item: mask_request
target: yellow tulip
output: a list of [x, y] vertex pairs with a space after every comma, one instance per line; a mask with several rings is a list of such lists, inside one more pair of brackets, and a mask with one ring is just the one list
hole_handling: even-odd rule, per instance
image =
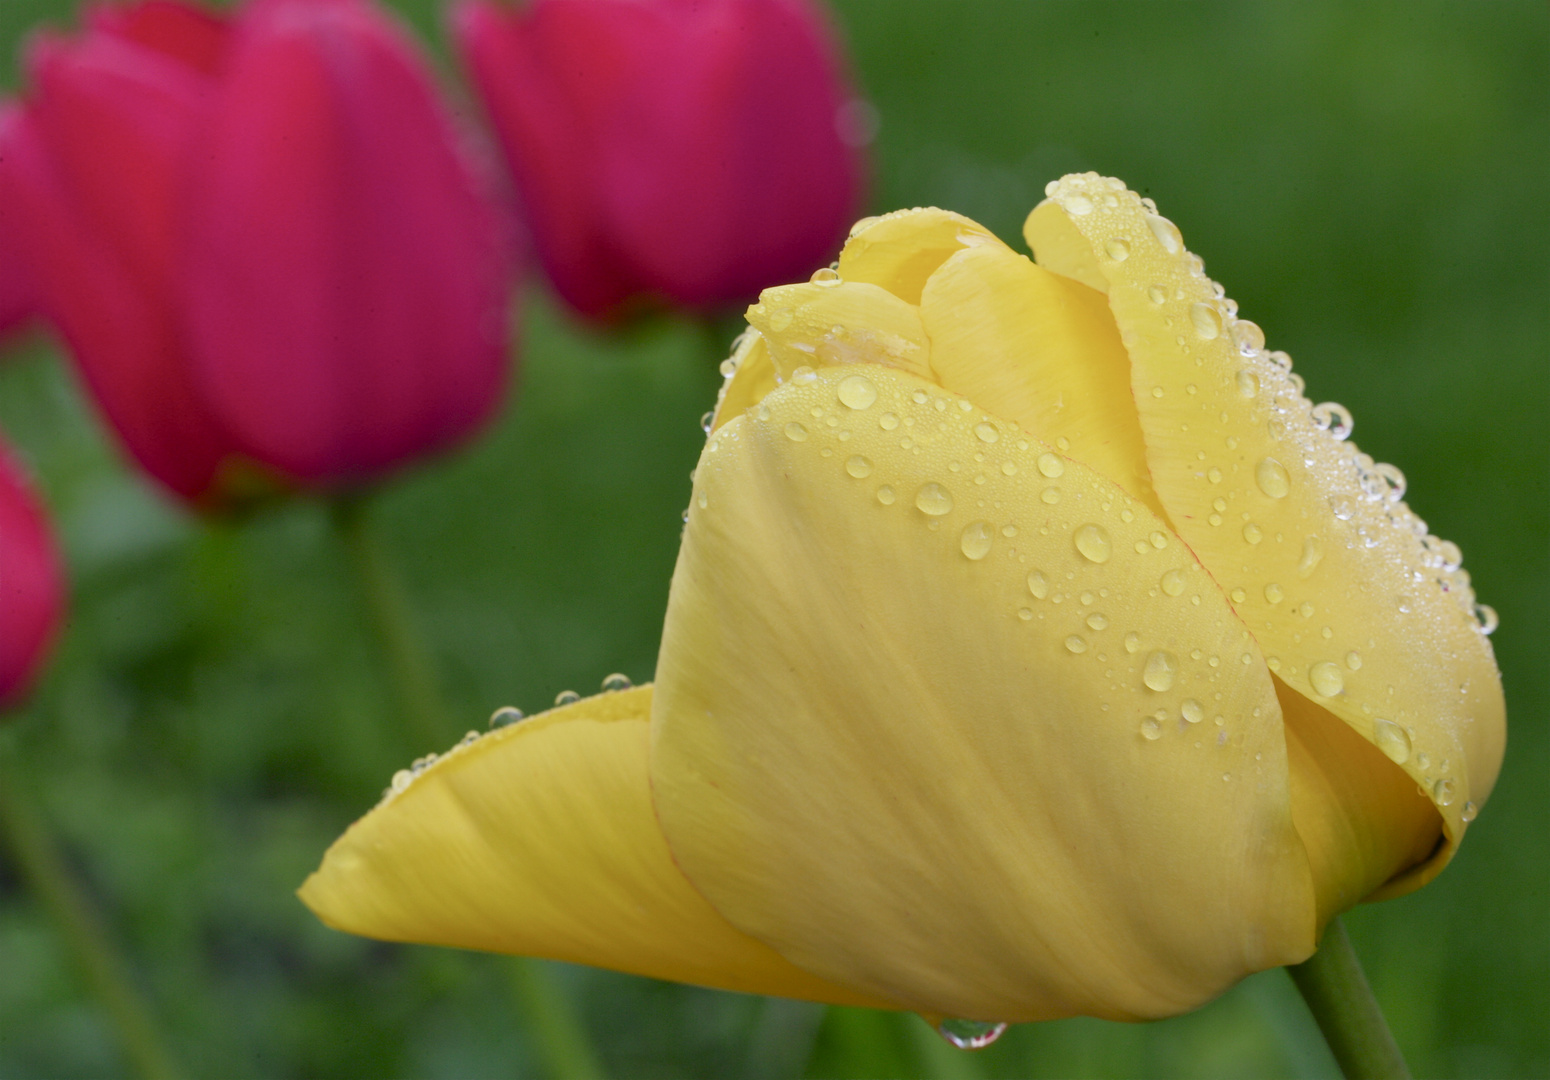
[[655, 686], [605, 693], [469, 741], [395, 789], [333, 846], [300, 895], [328, 925], [374, 937], [543, 956], [709, 986], [990, 1021], [1162, 1017], [1195, 1008], [1251, 972], [1308, 958], [1327, 920], [1350, 905], [1417, 889], [1448, 862], [1498, 773], [1506, 730], [1488, 609], [1477, 607], [1456, 553], [1404, 505], [1402, 475], [1356, 451], [1342, 407], [1310, 404], [1288, 363], [1205, 275], [1171, 223], [1119, 182], [1085, 174], [1054, 182], [1024, 228], [1035, 263], [962, 216], [927, 208], [860, 222], [834, 269], [762, 295], [734, 357], [699, 466], [668, 608]]

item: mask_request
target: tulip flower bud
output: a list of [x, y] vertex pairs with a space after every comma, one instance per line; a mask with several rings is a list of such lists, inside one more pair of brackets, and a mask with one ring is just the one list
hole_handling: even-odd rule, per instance
[[147, 0], [134, 6], [95, 8], [78, 39], [41, 38], [28, 54], [32, 91], [0, 136], [8, 148], [0, 188], [40, 289], [43, 309], [68, 341], [88, 386], [134, 457], [169, 489], [201, 505], [238, 499], [251, 484], [324, 487], [356, 484], [468, 435], [495, 407], [504, 378], [510, 268], [500, 215], [482, 185], [419, 57], [403, 34], [363, 0], [256, 0], [230, 17], [170, 0]]
[[337, 841], [301, 895], [330, 924], [372, 936], [537, 954], [733, 989], [888, 1006], [977, 1022], [943, 1029], [965, 1044], [994, 1037], [998, 1022], [1062, 1018], [1159, 1019], [1195, 1008], [1253, 971], [1304, 961], [1339, 910], [1419, 888], [1446, 866], [1496, 781], [1506, 738], [1502, 689], [1489, 638], [1496, 616], [1475, 601], [1456, 546], [1433, 536], [1405, 503], [1402, 474], [1356, 451], [1344, 408], [1307, 401], [1302, 382], [1185, 249], [1178, 228], [1118, 180], [1075, 175], [1053, 183], [1024, 226], [1036, 263], [959, 214], [922, 208], [859, 222], [833, 271], [763, 293], [735, 355], [697, 468], [652, 688], [603, 693], [481, 737], [395, 782], [382, 804]]
[[20, 466], [7, 446], [0, 442], [0, 711], [14, 705], [28, 692], [43, 662], [62, 612], [63, 598], [62, 576], [55, 545], [42, 507], [31, 491]]
[[768, 284], [790, 279], [830, 260], [858, 206], [864, 170], [859, 145], [871, 136], [857, 117], [866, 110], [844, 80], [839, 52], [820, 13], [806, 0], [677, 0], [648, 4], [611, 0], [540, 0], [517, 11], [476, 0], [458, 8], [456, 32], [464, 58], [505, 149], [542, 264], [562, 298], [586, 317], [605, 320], [653, 299], [697, 310], [747, 300]]

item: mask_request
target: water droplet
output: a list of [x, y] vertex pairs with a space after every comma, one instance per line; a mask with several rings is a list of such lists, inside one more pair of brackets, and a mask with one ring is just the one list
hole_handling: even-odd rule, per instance
[[861, 455], [855, 455], [846, 460], [846, 472], [854, 478], [865, 478], [872, 472], [872, 463], [865, 457]]
[[1100, 525], [1089, 523], [1078, 528], [1074, 535], [1075, 546], [1080, 553], [1090, 561], [1101, 564], [1108, 561], [1112, 553], [1112, 544], [1108, 532]]
[[1326, 402], [1312, 406], [1311, 413], [1314, 425], [1321, 430], [1326, 430], [1335, 440], [1345, 440], [1351, 433], [1354, 422], [1350, 411], [1340, 403]]
[[1257, 544], [1261, 542], [1263, 538], [1263, 533], [1260, 527], [1251, 522], [1244, 526], [1242, 533], [1244, 540], [1250, 544]]
[[831, 267], [824, 267], [814, 272], [809, 279], [811, 283], [832, 285], [840, 283], [840, 276], [837, 270]]
[[1121, 262], [1128, 258], [1130, 251], [1128, 243], [1120, 238], [1112, 238], [1104, 243], [1104, 251], [1112, 261]]
[[1350, 498], [1344, 495], [1337, 494], [1330, 496], [1328, 501], [1333, 514], [1338, 520], [1348, 521], [1354, 516], [1354, 506]]
[[703, 431], [708, 435], [712, 431], [714, 413], [710, 411], [706, 411], [700, 419], [700, 425]]
[[1317, 535], [1310, 535], [1305, 538], [1302, 555], [1298, 567], [1299, 578], [1306, 579], [1312, 575], [1324, 556], [1324, 545]]
[[1269, 497], [1278, 499], [1286, 497], [1290, 488], [1290, 479], [1286, 469], [1275, 459], [1267, 457], [1260, 460], [1255, 469], [1256, 482], [1262, 492]]
[[633, 685], [629, 677], [621, 673], [613, 673], [602, 679], [601, 689], [606, 692], [616, 692], [630, 689]]
[[722, 376], [726, 378], [730, 378], [735, 375], [739, 364], [734, 360], [729, 358], [722, 361], [719, 367], [719, 371]]
[[899, 425], [899, 419], [896, 414], [889, 412], [885, 412], [879, 419], [879, 426], [886, 431], [891, 431], [896, 429]]
[[1384, 489], [1380, 492], [1386, 500], [1396, 502], [1402, 499], [1407, 489], [1407, 481], [1403, 473], [1398, 467], [1388, 463], [1377, 463], [1372, 470], [1372, 475], [1381, 482]]
[[805, 441], [808, 436], [808, 432], [805, 426], [798, 422], [792, 421], [785, 426], [784, 432], [787, 438], [792, 441], [797, 442]]
[[953, 500], [949, 491], [941, 485], [933, 482], [923, 485], [918, 491], [914, 502], [920, 511], [928, 516], [937, 517], [945, 515], [953, 509]]
[[1148, 290], [1148, 297], [1154, 305], [1160, 306], [1165, 303], [1167, 295], [1165, 290], [1161, 286], [1153, 285]]
[[1461, 819], [1466, 823], [1471, 822], [1478, 816], [1478, 806], [1472, 801], [1466, 801], [1461, 813]]
[[401, 792], [407, 788], [412, 782], [414, 778], [414, 774], [409, 769], [400, 769], [395, 772], [392, 777], [390, 782], [391, 790], [396, 793]]
[[1201, 302], [1197, 302], [1191, 306], [1190, 317], [1197, 334], [1204, 340], [1212, 340], [1220, 336], [1223, 327], [1221, 315], [1213, 305]]
[[948, 1018], [941, 1021], [937, 1027], [938, 1034], [953, 1046], [961, 1050], [974, 1050], [981, 1049], [995, 1042], [1007, 1028], [1007, 1024]]
[[768, 323], [770, 330], [777, 333], [781, 332], [789, 328], [793, 321], [794, 313], [790, 308], [778, 308], [770, 313]]
[[983, 422], [975, 426], [975, 435], [982, 442], [988, 444], [992, 444], [998, 441], [999, 437], [999, 431], [995, 426], [987, 422]]
[[837, 395], [841, 403], [854, 410], [866, 410], [876, 401], [878, 394], [876, 387], [865, 375], [851, 375], [840, 382]]
[[1181, 705], [1181, 713], [1186, 721], [1192, 724], [1197, 724], [1203, 721], [1205, 715], [1203, 707], [1200, 702], [1192, 698], [1186, 698]]
[[1154, 549], [1161, 550], [1167, 546], [1168, 540], [1167, 535], [1159, 530], [1155, 530], [1149, 534], [1149, 541]]
[[1388, 758], [1397, 764], [1404, 764], [1411, 756], [1412, 744], [1409, 736], [1403, 727], [1391, 721], [1379, 718], [1374, 721], [1374, 743]]
[[1347, 653], [1345, 660], [1347, 667], [1352, 671], [1356, 671], [1360, 669], [1362, 665], [1362, 658], [1360, 654], [1354, 650]]
[[1037, 461], [1037, 467], [1042, 475], [1049, 478], [1057, 478], [1064, 474], [1064, 465], [1061, 459], [1053, 453], [1047, 452], [1040, 455]]
[[1059, 502], [1061, 496], [1060, 489], [1056, 486], [1049, 486], [1042, 491], [1040, 497], [1042, 502], [1049, 505], [1053, 505]]
[[989, 555], [993, 542], [992, 527], [989, 522], [979, 521], [966, 526], [960, 536], [960, 546], [963, 554], [971, 560], [978, 561]]
[[488, 726], [492, 729], [498, 729], [520, 721], [525, 717], [521, 709], [508, 706], [495, 710], [490, 717]]
[[1067, 650], [1074, 654], [1080, 654], [1085, 652], [1088, 647], [1087, 643], [1084, 638], [1078, 635], [1071, 635], [1066, 638], [1064, 643]]
[[1157, 719], [1153, 717], [1147, 717], [1141, 722], [1140, 729], [1141, 734], [1147, 741], [1155, 741], [1160, 738], [1162, 731], [1161, 725]]
[[1238, 320], [1232, 324], [1231, 335], [1234, 342], [1244, 355], [1250, 355], [1263, 349], [1265, 345], [1265, 336], [1261, 328], [1255, 323], [1249, 320]]
[[1232, 590], [1230, 594], [1230, 598], [1234, 604], [1241, 604], [1245, 602], [1247, 595], [1245, 590], [1240, 587]]
[[1177, 597], [1183, 593], [1185, 585], [1185, 578], [1182, 570], [1175, 568], [1164, 573], [1161, 577], [1159, 584], [1162, 591], [1168, 596]]
[[1161, 216], [1153, 214], [1148, 214], [1146, 220], [1150, 229], [1157, 240], [1168, 254], [1177, 254], [1182, 248], [1182, 237], [1177, 227], [1169, 220]]
[[1032, 609], [1027, 607], [1020, 607], [1017, 613], [1020, 620], [1025, 621], [1029, 621], [1033, 619], [1034, 613]]
[[1132, 654], [1139, 650], [1140, 636], [1137, 632], [1133, 631], [1126, 634], [1124, 641], [1124, 646], [1127, 652]]
[[1284, 598], [1284, 590], [1276, 583], [1269, 583], [1264, 588], [1264, 596], [1266, 601], [1272, 605], [1277, 604]]
[[1148, 688], [1158, 692], [1163, 692], [1172, 688], [1177, 674], [1179, 662], [1176, 656], [1167, 650], [1155, 650], [1147, 657], [1143, 672], [1143, 681]]
[[581, 699], [580, 694], [572, 690], [563, 690], [555, 697], [555, 706], [559, 707], [569, 705], [579, 701]]
[[1096, 612], [1088, 616], [1086, 622], [1089, 628], [1095, 631], [1100, 631], [1107, 628], [1109, 621], [1105, 615]]
[[1070, 213], [1077, 216], [1084, 216], [1093, 212], [1094, 206], [1092, 200], [1085, 195], [1078, 192], [1071, 192], [1062, 195], [1059, 200], [1061, 205]]
[[813, 368], [807, 365], [803, 365], [796, 368], [793, 372], [791, 378], [792, 383], [799, 386], [805, 386], [813, 384], [817, 380], [817, 375]]
[[1316, 694], [1325, 698], [1335, 697], [1344, 690], [1344, 677], [1337, 664], [1327, 661], [1321, 661], [1312, 665], [1309, 670], [1309, 680]]
[[1451, 805], [1455, 796], [1455, 786], [1451, 779], [1444, 777], [1436, 780], [1432, 789], [1432, 794], [1437, 805], [1444, 807]]

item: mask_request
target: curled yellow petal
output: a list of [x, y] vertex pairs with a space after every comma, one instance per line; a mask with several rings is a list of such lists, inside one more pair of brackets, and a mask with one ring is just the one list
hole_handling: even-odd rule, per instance
[[1103, 293], [1041, 268], [998, 242], [976, 245], [952, 255], [930, 276], [921, 298], [921, 320], [931, 341], [933, 367], [941, 386], [974, 400], [1105, 475], [1161, 513], [1151, 487], [1140, 423], [1130, 399], [1130, 363]]
[[966, 246], [997, 241], [992, 233], [965, 216], [935, 208], [918, 208], [898, 211], [858, 223], [839, 258], [838, 274], [844, 281], [877, 284], [909, 304], [919, 304], [926, 281], [942, 262]]
[[328, 926], [369, 937], [545, 957], [719, 988], [887, 1008], [888, 1002], [835, 986], [791, 965], [766, 946], [736, 931], [707, 904], [675, 866], [652, 813], [647, 772], [649, 686], [594, 697], [488, 734], [445, 756], [351, 827], [334, 845], [298, 893]]
[[[1498, 774], [1505, 740], [1504, 704], [1493, 652], [1473, 612], [1473, 598], [1454, 546], [1431, 536], [1402, 500], [1405, 482], [1397, 469], [1375, 463], [1348, 440], [1349, 415], [1338, 406], [1312, 406], [1283, 354], [1267, 352], [1260, 328], [1241, 319], [1187, 251], [1177, 228], [1117, 181], [1082, 175], [1052, 184], [1049, 200], [1030, 214], [1025, 231], [1041, 265], [1078, 276], [1097, 266], [1132, 361], [1132, 382], [1155, 489], [1174, 526], [1227, 592], [1281, 681], [1346, 722], [1425, 790], [1442, 818], [1447, 840], [1429, 859], [1394, 878], [1379, 894], [1390, 895], [1420, 886], [1446, 864], [1475, 809], [1484, 802]], [[1085, 240], [1085, 251], [1069, 242], [1073, 232]]]
[[[889, 368], [848, 365], [778, 389], [707, 442], [669, 603], [653, 710], [652, 783], [662, 827], [680, 867], [726, 918], [806, 970], [926, 1013], [1012, 1021], [1081, 1014], [1120, 1018], [1168, 1016], [1204, 1002], [1250, 971], [1303, 959], [1314, 947], [1315, 902], [1305, 854], [1292, 825], [1279, 707], [1260, 653], [1209, 577], [1148, 507], [1077, 461], [1051, 480], [1037, 466], [1048, 448], [963, 398]], [[866, 378], [868, 394], [847, 394], [846, 379]]]
[[720, 391], [712, 422], [712, 431], [725, 424], [728, 420], [754, 406], [777, 385], [775, 369], [762, 336], [750, 326], [739, 339], [723, 369], [727, 373]]
[[916, 308], [878, 285], [833, 279], [766, 289], [748, 312], [749, 323], [764, 337], [779, 381], [789, 380], [799, 368], [851, 363], [884, 364], [930, 378], [930, 348]]

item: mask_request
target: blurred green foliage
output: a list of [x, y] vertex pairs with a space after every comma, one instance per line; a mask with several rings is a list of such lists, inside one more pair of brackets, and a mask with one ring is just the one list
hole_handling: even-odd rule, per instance
[[[1401, 1044], [1419, 1076], [1550, 1076], [1550, 799], [1546, 715], [1550, 594], [1550, 421], [1550, 10], [1542, 3], [941, 3], [845, 0], [836, 7], [860, 79], [880, 112], [873, 208], [937, 203], [975, 216], [1011, 240], [1049, 178], [1084, 168], [1119, 176], [1160, 204], [1246, 313], [1294, 357], [1314, 396], [1350, 406], [1363, 449], [1406, 470], [1412, 507], [1464, 550], [1481, 599], [1497, 606], [1511, 730], [1502, 781], [1451, 869], [1418, 895], [1352, 912], [1346, 920]], [[324, 930], [291, 895], [330, 841], [373, 801], [394, 769], [431, 747], [409, 745], [339, 541], [322, 505], [298, 502], [236, 526], [192, 521], [124, 467], [53, 350], [37, 338], [0, 366], [0, 424], [36, 466], [68, 551], [74, 604], [58, 656], [34, 703], [5, 737], [116, 935], [188, 1072], [227, 1077], [540, 1075], [539, 1059], [513, 1008], [508, 963], [500, 958], [372, 943]], [[650, 678], [688, 484], [719, 359], [698, 326], [664, 320], [613, 340], [576, 328], [536, 287], [524, 297], [520, 384], [495, 427], [465, 451], [417, 470], [380, 494], [373, 520], [399, 565], [458, 723], [446, 742], [508, 702], [531, 711], [614, 670]], [[913, 1017], [770, 1002], [556, 965], [552, 974], [581, 1008], [606, 1066], [617, 1077], [909, 1076], [1324, 1077], [1335, 1069], [1283, 972], [1264, 972], [1192, 1016], [1141, 1027], [1082, 1021], [1022, 1026], [976, 1056], [953, 1053]], [[42, 912], [0, 860], [0, 1075], [70, 1077], [124, 1074], [117, 1044]], [[2, 0], [0, 55], [38, 22], [70, 20], [64, 0]], [[434, 0], [406, 0], [398, 6], [441, 49]]]

